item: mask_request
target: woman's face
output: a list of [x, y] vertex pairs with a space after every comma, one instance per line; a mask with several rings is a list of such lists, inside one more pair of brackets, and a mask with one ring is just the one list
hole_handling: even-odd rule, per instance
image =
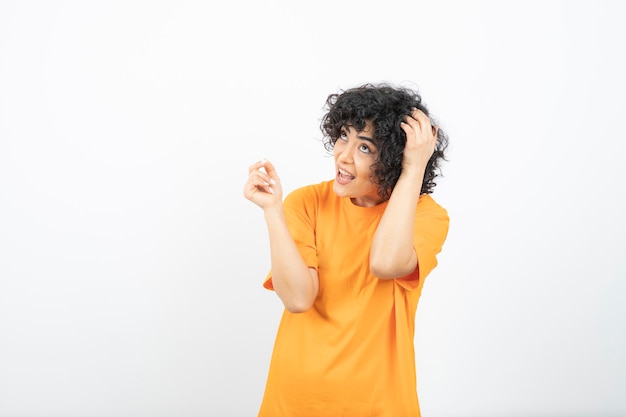
[[342, 128], [340, 136], [334, 145], [333, 153], [335, 161], [336, 175], [333, 190], [337, 196], [350, 198], [355, 205], [369, 207], [379, 204], [382, 200], [378, 193], [378, 186], [371, 181], [372, 173], [370, 167], [376, 162], [377, 149], [373, 141], [373, 135], [374, 129], [372, 123], [368, 121], [363, 131], [359, 132], [352, 126], [346, 126]]

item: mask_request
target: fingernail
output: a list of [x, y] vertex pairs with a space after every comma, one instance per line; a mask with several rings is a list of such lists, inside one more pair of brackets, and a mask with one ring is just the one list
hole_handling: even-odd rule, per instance
[[270, 179], [270, 183], [273, 185], [277, 184], [275, 183], [277, 182], [273, 179]]
[[272, 194], [274, 194], [274, 190], [270, 187], [268, 187], [269, 192]]
[[262, 163], [266, 163], [267, 161], [267, 159], [263, 158], [265, 159], [262, 159], [258, 162]]

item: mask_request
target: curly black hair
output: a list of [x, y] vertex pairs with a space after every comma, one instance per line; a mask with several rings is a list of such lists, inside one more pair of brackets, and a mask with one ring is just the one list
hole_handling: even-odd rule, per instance
[[[406, 116], [411, 114], [414, 108], [421, 110], [429, 117], [433, 126], [437, 125], [417, 92], [405, 87], [396, 87], [384, 84], [367, 84], [329, 95], [326, 101], [327, 113], [323, 116], [320, 127], [324, 136], [323, 142], [326, 149], [331, 152], [344, 127], [352, 126], [359, 132], [365, 129], [367, 120], [373, 123], [374, 131], [374, 141], [378, 149], [376, 162], [371, 166], [372, 181], [379, 186], [379, 194], [383, 201], [388, 199], [400, 176], [402, 169], [403, 153], [406, 141], [406, 135], [400, 124]], [[440, 162], [445, 159], [445, 152], [449, 142], [445, 132], [439, 127], [435, 150], [427, 164], [420, 194], [431, 194], [436, 184], [433, 180], [441, 174]]]

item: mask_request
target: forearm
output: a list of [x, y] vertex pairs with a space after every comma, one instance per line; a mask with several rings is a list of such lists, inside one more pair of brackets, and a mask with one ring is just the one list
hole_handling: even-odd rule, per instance
[[401, 175], [394, 188], [384, 213], [375, 233], [370, 251], [370, 268], [372, 273], [379, 278], [390, 279], [404, 276], [414, 271], [417, 266], [417, 259], [413, 244], [415, 213], [419, 197], [419, 191], [422, 185], [424, 171], [420, 169], [413, 172], [407, 172]]
[[306, 265], [295, 244], [288, 227], [282, 205], [263, 210], [268, 229], [271, 258], [272, 280], [273, 286], [276, 293], [282, 301], [286, 309], [295, 313], [306, 311], [311, 307], [317, 295], [319, 286], [316, 271]]

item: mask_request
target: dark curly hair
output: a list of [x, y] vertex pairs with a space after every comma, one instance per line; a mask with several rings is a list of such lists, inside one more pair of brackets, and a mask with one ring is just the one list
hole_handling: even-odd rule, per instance
[[[352, 126], [359, 132], [366, 128], [366, 121], [371, 121], [374, 128], [374, 141], [378, 149], [376, 162], [371, 166], [372, 181], [379, 186], [379, 195], [384, 200], [388, 199], [400, 176], [402, 169], [403, 153], [407, 137], [399, 123], [416, 108], [425, 113], [430, 119], [433, 126], [437, 124], [431, 116], [420, 95], [415, 91], [401, 87], [393, 87], [387, 84], [366, 84], [334, 94], [329, 95], [326, 101], [327, 112], [322, 119], [320, 127], [324, 135], [323, 144], [330, 153], [341, 133], [342, 127]], [[445, 151], [448, 145], [448, 138], [443, 130], [439, 127], [435, 150], [427, 164], [420, 194], [431, 194], [436, 184], [433, 180], [440, 175], [440, 162], [445, 159]]]

